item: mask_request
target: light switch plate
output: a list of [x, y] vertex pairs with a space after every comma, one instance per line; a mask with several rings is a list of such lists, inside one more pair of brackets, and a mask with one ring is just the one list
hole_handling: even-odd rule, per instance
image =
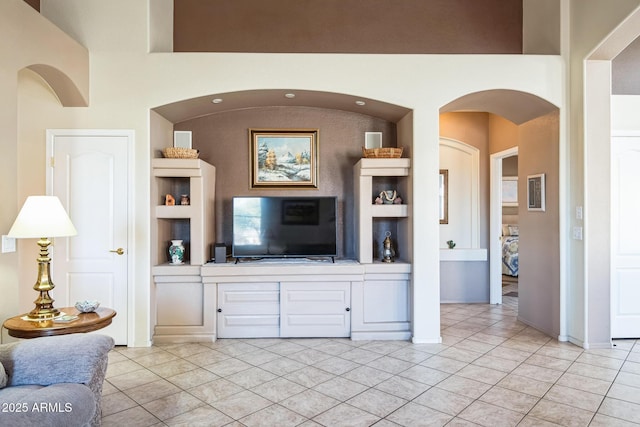
[[573, 239], [576, 240], [582, 240], [583, 238], [583, 231], [582, 227], [573, 227]]
[[8, 236], [6, 235], [2, 235], [2, 247], [1, 249], [2, 253], [16, 252], [16, 239]]

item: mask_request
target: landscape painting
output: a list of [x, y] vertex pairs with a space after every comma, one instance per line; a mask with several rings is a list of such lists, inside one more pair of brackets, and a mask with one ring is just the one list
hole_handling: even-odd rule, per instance
[[251, 163], [250, 167], [251, 179], [251, 188], [282, 188], [286, 187], [305, 188], [317, 188], [317, 175], [318, 129], [262, 130], [250, 129], [250, 143]]

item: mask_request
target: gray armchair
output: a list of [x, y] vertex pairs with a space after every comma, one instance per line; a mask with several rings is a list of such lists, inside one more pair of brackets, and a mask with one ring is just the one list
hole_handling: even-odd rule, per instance
[[31, 339], [0, 345], [0, 360], [8, 376], [6, 388], [0, 388], [0, 425], [13, 426], [99, 426], [101, 422], [101, 412], [100, 408], [102, 388], [108, 360], [108, 353], [114, 346], [113, 339], [104, 335], [92, 334], [73, 334]]

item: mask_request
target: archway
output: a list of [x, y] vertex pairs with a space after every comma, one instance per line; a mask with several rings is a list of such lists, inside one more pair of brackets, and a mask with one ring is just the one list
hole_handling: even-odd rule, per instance
[[[456, 269], [471, 269], [485, 275], [486, 300], [492, 303], [501, 303], [501, 260], [500, 185], [501, 181], [500, 170], [493, 167], [498, 160], [492, 155], [515, 149], [520, 151], [519, 157], [524, 159], [518, 173], [518, 200], [526, 199], [526, 176], [541, 173], [547, 177], [547, 203], [551, 203], [545, 213], [528, 211], [526, 204], [520, 204], [517, 211], [522, 221], [520, 228], [521, 234], [520, 256], [527, 255], [520, 273], [522, 287], [520, 320], [550, 335], [556, 336], [560, 334], [563, 312], [560, 302], [562, 284], [560, 270], [560, 239], [559, 190], [560, 172], [559, 155], [560, 149], [559, 108], [536, 95], [517, 91], [498, 89], [469, 94], [455, 100], [441, 108], [441, 113], [472, 114], [482, 112], [487, 115], [486, 136], [486, 146], [482, 148], [481, 161], [481, 186], [481, 247], [489, 248], [490, 260], [484, 262], [483, 269], [475, 265], [461, 264]], [[441, 127], [441, 136], [445, 136]]]

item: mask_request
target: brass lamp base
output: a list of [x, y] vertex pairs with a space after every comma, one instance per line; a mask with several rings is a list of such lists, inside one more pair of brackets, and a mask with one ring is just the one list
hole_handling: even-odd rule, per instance
[[34, 301], [35, 307], [32, 311], [27, 314], [27, 318], [33, 320], [49, 320], [60, 315], [60, 311], [52, 306], [54, 301], [50, 296], [49, 293], [55, 286], [50, 278], [50, 258], [48, 252], [48, 247], [52, 242], [47, 238], [40, 238], [37, 243], [40, 247], [40, 255], [37, 259], [38, 263], [38, 273], [37, 280], [33, 288], [41, 295]]

